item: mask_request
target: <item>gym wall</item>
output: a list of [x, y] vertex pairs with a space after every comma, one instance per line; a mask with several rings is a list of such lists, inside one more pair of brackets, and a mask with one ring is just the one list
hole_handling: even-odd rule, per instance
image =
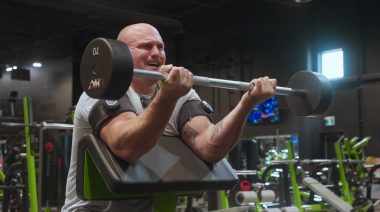
[[[380, 73], [378, 56], [380, 49], [380, 40], [379, 21], [379, 15], [376, 11], [375, 2], [350, 0], [346, 1], [333, 0], [331, 1], [314, 1], [304, 6], [292, 6], [285, 4], [274, 4], [268, 1], [247, 3], [242, 6], [232, 5], [206, 17], [199, 17], [199, 20], [192, 20], [185, 24], [187, 33], [181, 41], [181, 50], [178, 57], [179, 63], [192, 67], [192, 71], [200, 75], [215, 77], [225, 76], [229, 79], [247, 81], [254, 77], [267, 75], [278, 79], [278, 85], [285, 86], [292, 75], [301, 70], [317, 70], [317, 55], [319, 51], [340, 47], [344, 48], [345, 72], [344, 79], [332, 81], [334, 89], [334, 99], [328, 111], [319, 117], [296, 117], [288, 110], [285, 102], [279, 96], [279, 104], [281, 116], [281, 123], [255, 126], [247, 126], [243, 136], [248, 137], [262, 135], [275, 134], [277, 130], [281, 134], [297, 133], [299, 137], [301, 157], [308, 158], [320, 158], [320, 151], [321, 134], [341, 132], [349, 137], [358, 136], [371, 136], [372, 140], [367, 149], [367, 155], [380, 156], [378, 140], [380, 139], [380, 111], [379, 107], [380, 97], [375, 91], [380, 85]], [[225, 116], [230, 109], [237, 103], [239, 94], [211, 89], [199, 88], [200, 95], [211, 102], [215, 108], [216, 121]], [[331, 127], [324, 126], [324, 116], [335, 115], [336, 125]]]
[[[0, 92], [0, 99], [8, 99], [10, 91], [18, 91], [18, 99], [21, 99], [25, 96], [32, 96], [33, 112], [34, 121], [59, 120], [64, 120], [67, 109], [69, 109], [71, 105], [72, 91], [72, 58], [63, 58], [44, 62], [42, 68], [26, 67], [25, 68], [30, 70], [30, 81], [24, 81], [11, 79], [11, 72], [4, 72], [3, 76], [0, 80], [1, 87]], [[22, 110], [21, 112], [21, 118], [22, 116]]]

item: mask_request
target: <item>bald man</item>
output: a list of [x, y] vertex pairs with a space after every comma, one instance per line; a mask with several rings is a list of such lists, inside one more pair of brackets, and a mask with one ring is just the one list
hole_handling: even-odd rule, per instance
[[160, 72], [168, 75], [166, 79], [159, 81], [151, 79], [134, 77], [129, 88], [124, 97], [119, 111], [106, 118], [100, 123], [93, 126], [88, 121], [94, 108], [99, 107], [99, 100], [93, 99], [83, 93], [78, 101], [75, 113], [71, 160], [66, 189], [66, 199], [62, 211], [152, 211], [153, 203], [151, 199], [106, 201], [84, 201], [79, 199], [76, 193], [75, 186], [77, 159], [77, 150], [78, 142], [85, 134], [95, 131], [101, 139], [117, 157], [130, 163], [134, 162], [151, 149], [156, 143], [159, 137], [163, 135], [180, 137], [202, 160], [214, 163], [225, 157], [239, 139], [247, 117], [252, 108], [261, 102], [274, 95], [277, 80], [266, 77], [251, 80], [256, 86], [244, 94], [236, 107], [220, 121], [216, 124], [211, 123], [208, 113], [202, 110], [200, 98], [192, 88], [193, 75], [187, 68], [170, 65], [166, 65], [165, 45], [161, 36], [157, 29], [151, 25], [143, 23], [128, 26], [121, 30], [117, 39], [127, 44], [131, 52], [133, 59], [134, 68]]

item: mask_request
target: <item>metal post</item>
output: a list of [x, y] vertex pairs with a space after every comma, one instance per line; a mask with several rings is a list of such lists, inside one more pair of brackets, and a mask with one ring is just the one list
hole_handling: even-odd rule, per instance
[[38, 212], [38, 206], [37, 191], [36, 182], [35, 163], [35, 159], [31, 149], [31, 140], [29, 124], [30, 124], [29, 109], [30, 103], [28, 97], [24, 97], [23, 100], [24, 119], [25, 127], [25, 140], [26, 144], [27, 164], [28, 182], [29, 198], [30, 210], [33, 212]]
[[[293, 190], [293, 196], [296, 207], [301, 211], [303, 211], [302, 203], [300, 195], [300, 193], [296, 177], [295, 163], [290, 163], [289, 166], [290, 177]], [[289, 141], [287, 141], [286, 146], [287, 144], [288, 154], [288, 160], [293, 160], [294, 158], [292, 143]]]
[[349, 185], [346, 179], [345, 173], [342, 160], [343, 160], [343, 157], [340, 143], [338, 140], [334, 145], [336, 153], [337, 159], [339, 160], [338, 164], [339, 174], [342, 185], [343, 194], [343, 198], [348, 204], [352, 205], [353, 201], [350, 190]]

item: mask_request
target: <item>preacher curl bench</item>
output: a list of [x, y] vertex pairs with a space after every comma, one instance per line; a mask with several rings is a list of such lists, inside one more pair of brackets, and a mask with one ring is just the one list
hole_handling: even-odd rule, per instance
[[197, 194], [202, 191], [211, 190], [227, 190], [232, 188], [239, 179], [227, 161], [224, 159], [217, 163], [213, 164], [207, 163], [201, 160], [177, 137], [161, 137], [156, 145], [147, 153], [134, 163], [128, 163], [115, 157], [101, 140], [93, 134], [88, 134], [81, 139], [78, 144], [77, 187], [78, 196], [84, 200], [110, 200], [134, 198], [153, 198], [155, 211], [175, 211], [175, 196]]

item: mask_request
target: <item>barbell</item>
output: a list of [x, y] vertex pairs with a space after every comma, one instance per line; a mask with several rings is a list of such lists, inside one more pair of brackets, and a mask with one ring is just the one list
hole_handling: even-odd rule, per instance
[[[96, 38], [87, 45], [82, 56], [80, 68], [80, 77], [82, 86], [84, 90], [90, 97], [99, 99], [116, 100], [122, 97], [128, 90], [133, 77], [140, 77], [161, 80], [166, 78], [161, 72], [143, 70], [134, 68], [131, 52], [126, 44], [117, 40], [102, 38]], [[284, 95], [288, 106], [295, 114], [302, 116], [308, 116], [319, 115], [327, 110], [332, 100], [332, 89], [330, 83], [327, 78], [318, 73], [309, 71], [300, 71], [291, 77], [288, 83], [288, 87], [284, 87], [276, 86], [275, 95]], [[193, 84], [201, 86], [222, 88], [240, 90], [248, 90], [254, 87], [252, 83], [199, 76], [193, 76]]]
[[353, 164], [361, 163], [365, 163], [365, 161], [364, 160], [350, 159], [339, 160], [337, 159], [305, 159], [299, 160], [293, 159], [295, 160], [274, 160], [270, 161], [271, 166], [272, 165], [281, 164], [292, 164], [296, 163], [303, 164], [312, 164], [331, 163], [340, 163], [338, 162]]

